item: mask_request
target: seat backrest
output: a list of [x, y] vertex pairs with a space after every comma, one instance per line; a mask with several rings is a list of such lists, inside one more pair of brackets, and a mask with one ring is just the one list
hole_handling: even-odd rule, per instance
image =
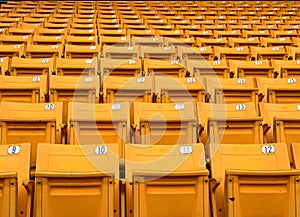
[[0, 75], [0, 101], [22, 102], [33, 103], [44, 103], [45, 101], [46, 95], [48, 91], [47, 86], [48, 88], [46, 75], [36, 76], [31, 77], [29, 76], [8, 76]]
[[288, 59], [288, 55], [286, 50], [284, 46], [272, 47], [257, 47], [251, 46], [253, 47], [250, 47], [251, 54], [251, 58], [255, 60], [273, 59], [282, 60], [286, 60]]
[[222, 60], [222, 59], [226, 60], [230, 59], [239, 60], [250, 60], [250, 51], [248, 47], [244, 46], [244, 47], [229, 48], [225, 47], [215, 47], [214, 50], [215, 56], [218, 60]]
[[102, 77], [110, 75], [112, 76], [133, 77], [139, 77], [142, 73], [142, 60], [140, 59], [115, 59], [101, 58], [100, 61], [100, 65], [101, 69], [100, 69]]
[[208, 77], [206, 76], [215, 77], [226, 78], [230, 78], [230, 69], [226, 60], [216, 61], [202, 61], [191, 59], [187, 59], [186, 63], [189, 74], [192, 74], [193, 76], [197, 76], [201, 78]]
[[66, 44], [65, 47], [65, 52], [64, 57], [67, 58], [87, 58], [91, 59], [94, 58], [98, 58], [100, 51], [101, 50], [100, 45], [87, 46], [83, 45], [74, 45]]
[[243, 103], [239, 104], [216, 104], [204, 103], [198, 102], [197, 105], [199, 126], [200, 128], [200, 138], [201, 142], [206, 143], [214, 142], [227, 143], [234, 143], [232, 144], [241, 143], [241, 144], [248, 143], [261, 143], [263, 134], [262, 132], [261, 125], [262, 119], [258, 115], [257, 107], [254, 102]]
[[[41, 142], [38, 146], [36, 181], [36, 195], [35, 199], [36, 207], [36, 216], [40, 216], [46, 213], [50, 217], [59, 216], [57, 217], [70, 216], [106, 216], [110, 217], [114, 216], [114, 210], [119, 208], [114, 206], [114, 185], [115, 181], [118, 177], [119, 172], [118, 149], [118, 144], [110, 144], [88, 145], [81, 146], [77, 145], [43, 144]], [[50, 207], [56, 207], [54, 210]]]
[[29, 143], [21, 143], [23, 144], [0, 145], [0, 181], [1, 185], [0, 192], [0, 204], [1, 208], [0, 213], [1, 216], [27, 216], [27, 207], [31, 207], [30, 206], [31, 201], [27, 201], [27, 194], [26, 190], [23, 185], [22, 186], [23, 181], [29, 180], [30, 160], [31, 147]]
[[44, 59], [40, 58], [33, 59], [25, 58], [14, 57], [11, 59], [10, 74], [10, 75], [15, 76], [20, 76], [18, 75], [26, 76], [30, 76], [47, 75], [52, 72], [53, 72], [54, 63], [54, 59], [52, 58], [48, 58]]
[[81, 58], [83, 59], [74, 59], [60, 58], [56, 58], [55, 70], [55, 74], [57, 75], [64, 76], [82, 76], [87, 75], [92, 76], [97, 75], [98, 69], [98, 62], [97, 58], [89, 59]]
[[270, 64], [269, 60], [248, 61], [234, 60], [229, 60], [229, 63], [230, 71], [234, 73], [234, 77], [240, 78], [249, 77], [266, 77], [273, 78], [277, 77], [277, 73], [274, 73], [273, 67], [270, 66]]
[[99, 76], [61, 76], [51, 75], [49, 83], [49, 102], [63, 102], [63, 123], [67, 125], [68, 107], [68, 102], [74, 101], [78, 102], [95, 103], [99, 103], [99, 92], [100, 88], [99, 83]]
[[[97, 45], [98, 43], [98, 38], [94, 36], [76, 36], [68, 35], [66, 38], [66, 44], [77, 45], [81, 45], [90, 46]], [[84, 23], [83, 25], [85, 25]]]
[[201, 102], [205, 101], [205, 91], [204, 84], [197, 78], [191, 78], [193, 77], [185, 78], [177, 78], [166, 76], [161, 76], [157, 75], [159, 76], [155, 76], [155, 86], [156, 102], [168, 103], [173, 102], [177, 103], [182, 102], [192, 101], [197, 102], [197, 101]]
[[130, 119], [129, 104], [128, 102], [124, 102], [101, 104], [84, 103], [76, 102], [70, 102], [68, 106], [68, 144], [83, 144], [106, 143], [118, 143], [121, 156], [123, 156], [123, 145], [130, 140]]
[[25, 50], [24, 44], [18, 44], [16, 45], [0, 45], [0, 57], [12, 57], [14, 56], [19, 57], [23, 57], [24, 55], [24, 48]]
[[[270, 144], [213, 144], [209, 144], [212, 153], [209, 155], [211, 170], [211, 178], [219, 180], [220, 184], [217, 188], [215, 194], [216, 201], [211, 201], [216, 204], [216, 212], [217, 216], [226, 216], [230, 205], [229, 199], [232, 193], [236, 196], [234, 198], [240, 206], [235, 211], [236, 215], [232, 216], [239, 216], [240, 212], [260, 213], [264, 210], [270, 210], [263, 215], [272, 216], [281, 213], [283, 209], [286, 210], [286, 207], [293, 208], [294, 201], [290, 200], [295, 194], [291, 189], [287, 191], [282, 189], [289, 189], [290, 185], [293, 185], [294, 180], [287, 179], [275, 173], [284, 170], [290, 172], [290, 168], [287, 148], [285, 144], [280, 143]], [[226, 175], [228, 170], [237, 170], [237, 177], [233, 177], [233, 183], [237, 183], [240, 182], [240, 188], [234, 192], [230, 193], [230, 186]], [[279, 206], [271, 209], [258, 207], [264, 202], [269, 203], [269, 199], [277, 203], [281, 202]], [[272, 192], [268, 191], [267, 188], [272, 181]], [[265, 173], [274, 173], [273, 177], [269, 175], [269, 178]], [[281, 197], [275, 193], [281, 194], [285, 192], [284, 196]], [[283, 179], [287, 185], [282, 186]], [[275, 185], [278, 191], [274, 192]], [[243, 179], [245, 183], [241, 183]], [[247, 183], [247, 187], [243, 185]], [[252, 197], [254, 193], [256, 197]], [[257, 200], [260, 201], [259, 206]], [[229, 204], [226, 208], [225, 204]], [[228, 194], [226, 193], [228, 188]]]
[[[203, 144], [190, 144], [175, 145], [173, 146], [161, 144], [152, 146], [137, 144], [126, 144], [125, 153], [125, 162], [127, 186], [126, 199], [126, 211], [130, 216], [130, 209], [133, 213], [133, 216], [139, 215], [144, 216], [165, 216], [169, 217], [178, 215], [181, 216], [209, 216], [208, 192], [207, 179], [208, 172], [205, 167], [204, 149]], [[168, 208], [161, 210], [157, 208], [161, 206]], [[191, 190], [195, 188], [198, 189], [197, 191]], [[179, 208], [172, 209], [175, 206]]]
[[129, 47], [121, 46], [105, 46], [107, 45], [103, 46], [103, 50], [102, 55], [103, 53], [104, 58], [119, 59], [135, 59], [140, 57], [139, 47], [137, 46], [127, 46]]
[[157, 75], [168, 75], [174, 77], [185, 77], [186, 73], [187, 69], [186, 71], [185, 67], [181, 61], [177, 60], [164, 60], [148, 59], [144, 59], [144, 70], [146, 74], [154, 76]]
[[258, 90], [255, 86], [254, 79], [249, 77], [245, 78], [230, 78], [232, 79], [225, 78], [221, 78], [208, 77], [206, 80], [206, 88], [208, 95], [210, 103], [235, 103], [254, 102], [258, 106], [258, 100], [257, 93], [258, 95]]
[[134, 102], [134, 119], [133, 126], [135, 130], [135, 143], [150, 144], [180, 144], [192, 142], [197, 142], [196, 128], [196, 124], [197, 120], [196, 116], [195, 105], [193, 102], [167, 103], [152, 103]]
[[64, 44], [65, 40], [65, 37], [63, 36], [54, 36], [56, 35], [50, 36], [44, 36], [35, 34], [32, 39], [32, 43], [34, 44], [47, 45], [51, 45]]
[[[134, 37], [130, 40], [132, 41], [132, 45], [134, 45], [139, 46], [137, 45], [144, 46], [162, 46], [164, 45], [164, 41], [162, 37]], [[154, 31], [156, 30], [152, 30], [150, 31]]]
[[154, 47], [152, 46], [141, 46], [140, 48], [141, 56], [142, 58], [153, 59], [164, 59], [169, 60], [176, 59], [177, 53], [175, 46]]
[[300, 73], [300, 61], [298, 60], [276, 60], [272, 59], [271, 61], [272, 67], [274, 67], [275, 72], [281, 76], [279, 77], [286, 78], [290, 78], [299, 77]]
[[107, 76], [103, 78], [103, 102], [106, 103], [119, 102], [126, 101], [132, 103], [135, 101], [146, 102], [152, 102], [153, 90], [154, 85], [150, 76], [136, 77], [128, 78], [130, 77], [112, 76]]
[[53, 45], [40, 45], [28, 44], [26, 48], [26, 57], [31, 58], [50, 58], [61, 57], [63, 54], [63, 47], [61, 44]]
[[35, 165], [37, 144], [40, 142], [61, 143], [62, 137], [62, 103], [57, 102], [53, 103], [26, 103], [8, 102], [2, 101], [0, 104], [0, 113], [1, 129], [2, 133], [0, 139], [0, 144], [8, 144], [28, 142], [29, 140], [32, 145], [31, 164], [33, 168]]
[[[289, 150], [292, 143], [296, 143], [300, 141], [299, 133], [300, 129], [299, 117], [300, 111], [300, 104], [281, 104], [263, 103], [259, 103], [261, 116], [263, 117], [264, 127], [265, 139], [268, 143], [269, 141], [274, 142], [282, 142], [287, 144], [288, 151]], [[289, 156], [292, 164], [292, 159], [289, 151]]]
[[295, 103], [299, 102], [298, 95], [299, 97], [300, 91], [300, 83], [297, 78], [275, 78], [277, 79], [269, 78], [256, 78], [257, 84], [257, 86], [259, 90], [261, 102], [276, 103], [280, 104], [291, 103]]

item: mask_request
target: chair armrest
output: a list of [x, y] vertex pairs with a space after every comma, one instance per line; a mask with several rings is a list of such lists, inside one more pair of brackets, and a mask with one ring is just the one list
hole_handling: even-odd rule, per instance
[[215, 193], [217, 188], [221, 183], [221, 180], [219, 179], [212, 178], [214, 179], [210, 179], [209, 183], [209, 187], [211, 198], [211, 203], [213, 216], [217, 216], [217, 212], [216, 195]]
[[23, 182], [22, 183], [25, 188], [27, 192], [27, 202], [26, 217], [30, 217], [32, 216], [34, 200], [32, 199], [34, 199], [35, 183], [33, 180], [23, 180]]

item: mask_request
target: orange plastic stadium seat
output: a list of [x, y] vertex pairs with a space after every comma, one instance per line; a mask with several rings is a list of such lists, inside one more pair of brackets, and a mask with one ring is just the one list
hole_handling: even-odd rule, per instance
[[101, 47], [105, 45], [124, 46], [130, 46], [131, 44], [131, 39], [127, 36], [106, 36], [100, 35], [99, 38], [99, 40]]
[[47, 75], [52, 72], [53, 72], [54, 59], [52, 58], [44, 58], [46, 59], [38, 58], [33, 59], [25, 58], [14, 57], [11, 59], [10, 72], [9, 70], [10, 75], [15, 76], [30, 76]]
[[242, 60], [249, 61], [250, 59], [250, 52], [249, 48], [244, 46], [244, 47], [229, 48], [223, 47], [214, 47], [215, 59], [220, 60], [229, 60], [227, 59], [234, 60]]
[[203, 144], [189, 144], [176, 145], [172, 146], [163, 144], [153, 146], [137, 144], [126, 144], [125, 150], [126, 166], [126, 213], [128, 217], [149, 216], [157, 216], [172, 217], [177, 216], [204, 217], [210, 215], [208, 188], [208, 171], [205, 167], [205, 157]]
[[177, 52], [175, 46], [154, 47], [152, 46], [141, 46], [140, 49], [141, 54], [140, 52], [142, 58], [153, 59], [166, 59], [170, 60], [172, 59], [176, 59], [177, 55]]
[[268, 103], [284, 104], [289, 103], [298, 103], [300, 98], [300, 83], [297, 78], [279, 78], [275, 79], [269, 78], [256, 78], [257, 84], [257, 86], [259, 90], [259, 95], [260, 101]]
[[229, 43], [229, 46], [232, 47], [250, 46], [260, 46], [261, 44], [261, 43], [258, 37], [253, 37], [255, 38], [230, 38], [228, 39]]
[[27, 35], [20, 35], [14, 36], [16, 35], [11, 35], [1, 34], [0, 37], [0, 44], [5, 45], [13, 45], [26, 44], [30, 42], [32, 37], [33, 36]]
[[254, 60], [274, 59], [279, 60], [286, 60], [288, 59], [288, 55], [286, 50], [285, 47], [279, 46], [281, 47], [252, 47], [254, 46], [250, 47], [251, 55], [251, 59]]
[[258, 37], [260, 38], [265, 37], [270, 37], [271, 35], [269, 31], [270, 30], [245, 30], [243, 31], [243, 35], [245, 38]]
[[29, 58], [50, 58], [61, 57], [63, 54], [63, 47], [61, 44], [57, 45], [40, 45], [28, 44], [26, 48], [26, 57]]
[[32, 44], [37, 45], [53, 45], [64, 44], [65, 40], [65, 37], [63, 36], [54, 36], [56, 35], [51, 36], [35, 35], [34, 35], [32, 39]]
[[119, 149], [120, 157], [124, 157], [124, 144], [130, 141], [130, 112], [129, 103], [127, 102], [110, 103], [102, 104], [83, 103], [77, 102], [70, 102], [68, 106], [68, 137], [67, 144], [77, 144], [81, 145], [90, 144], [95, 144], [118, 143]]
[[197, 120], [195, 106], [194, 102], [166, 103], [154, 103], [134, 102], [134, 120], [133, 124], [134, 132], [134, 143], [149, 144], [160, 144], [171, 145], [180, 144], [195, 143], [197, 140], [197, 131], [196, 126]]
[[31, 203], [33, 198], [33, 182], [29, 181], [30, 159], [31, 147], [30, 143], [24, 143], [18, 144], [0, 145], [0, 187], [0, 206], [2, 207], [0, 211], [0, 215], [4, 217], [15, 216], [13, 217], [20, 216], [30, 217], [32, 211], [31, 207]]
[[67, 58], [71, 59], [82, 58], [87, 58], [91, 59], [94, 58], [98, 58], [99, 55], [101, 50], [100, 45], [87, 46], [83, 45], [74, 45], [66, 44], [65, 47], [65, 52], [64, 57]]
[[15, 45], [0, 45], [0, 57], [14, 57], [12, 56], [20, 57], [24, 57], [24, 44], [19, 44]]
[[177, 49], [177, 53], [179, 57], [181, 60], [186, 59], [204, 60], [211, 61], [213, 60], [214, 53], [213, 48], [209, 46], [205, 47], [199, 47], [201, 48], [196, 47], [184, 46], [178, 46]]
[[198, 46], [201, 47], [209, 46], [216, 47], [227, 47], [228, 45], [228, 40], [225, 38], [215, 38], [217, 39], [211, 38], [204, 38], [200, 37], [202, 38], [197, 38], [196, 41]]
[[47, 75], [29, 77], [31, 76], [8, 76], [0, 75], [0, 101], [22, 102], [33, 103], [44, 103], [46, 99], [45, 99], [48, 91], [47, 88]]
[[0, 113], [1, 131], [0, 144], [27, 143], [29, 140], [32, 146], [31, 151], [31, 161], [30, 165], [34, 168], [36, 164], [36, 155], [37, 145], [39, 142], [62, 143], [62, 103], [26, 103], [8, 102], [2, 101], [0, 104]]
[[292, 40], [288, 37], [282, 37], [280, 38], [261, 38], [261, 45], [264, 47], [268, 47], [285, 46], [289, 46], [293, 45], [293, 44]]
[[288, 59], [291, 60], [300, 60], [300, 49], [299, 45], [298, 47], [294, 47], [288, 46], [286, 48], [288, 55]]
[[211, 178], [210, 186], [211, 202], [213, 211], [211, 215], [221, 217], [230, 216], [234, 217], [251, 216], [263, 216], [267, 217], [282, 216], [297, 216], [298, 199], [299, 195], [297, 191], [298, 187], [299, 171], [290, 169], [287, 147], [283, 143], [267, 144], [209, 144], [211, 151], [210, 156]]
[[124, 101], [132, 103], [135, 101], [144, 102], [152, 102], [153, 98], [153, 84], [151, 76], [135, 77], [108, 76], [105, 76], [102, 81], [103, 89], [103, 102], [106, 103], [120, 102]]
[[163, 38], [161, 37], [135, 37], [131, 38], [131, 40], [132, 45], [134, 45], [139, 46], [137, 45], [144, 46], [163, 46], [164, 44], [165, 43]]
[[263, 103], [259, 103], [261, 116], [264, 118], [263, 122], [264, 138], [265, 142], [282, 142], [286, 144], [289, 151], [290, 162], [292, 163], [292, 160], [290, 152], [290, 146], [292, 143], [296, 143], [300, 141], [299, 133], [300, 127], [299, 115], [300, 111], [300, 104], [281, 104]]
[[254, 102], [250, 102], [238, 104], [220, 104], [204, 103], [198, 102], [197, 105], [198, 112], [199, 130], [199, 141], [200, 141], [206, 144], [211, 143], [230, 143], [235, 144], [239, 143], [243, 144], [252, 143], [262, 143], [263, 138], [262, 123], [262, 118], [258, 116], [257, 108]]
[[205, 102], [205, 90], [204, 86], [201, 81], [197, 78], [187, 77], [189, 78], [177, 78], [166, 76], [161, 76], [157, 75], [159, 76], [155, 76], [155, 101], [158, 103], [175, 103], [192, 101], [197, 102]]
[[10, 35], [19, 36], [30, 35], [32, 36], [34, 34], [35, 30], [34, 28], [22, 28], [12, 27], [8, 29], [8, 34]]
[[68, 30], [64, 28], [58, 29], [53, 29], [43, 28], [39, 28], [36, 30], [36, 34], [43, 36], [65, 36], [67, 34]]
[[38, 146], [35, 194], [35, 211], [34, 216], [41, 217], [46, 215], [50, 217], [62, 217], [71, 216], [75, 217], [86, 216], [103, 217], [101, 216], [113, 217], [117, 217], [119, 213], [119, 208], [114, 200], [118, 199], [118, 187], [119, 170], [118, 151], [118, 144], [112, 144], [86, 145], [83, 146], [73, 145], [49, 144], [41, 143]]
[[210, 103], [239, 103], [254, 102], [257, 107], [258, 105], [258, 90], [255, 86], [254, 79], [249, 77], [245, 78], [234, 78], [230, 79], [226, 78], [222, 78], [206, 77], [206, 89], [208, 94], [208, 98]]
[[275, 72], [279, 74], [281, 78], [288, 78], [299, 77], [300, 73], [300, 60], [271, 60], [271, 63], [274, 68]]
[[187, 59], [186, 64], [189, 73], [197, 77], [203, 78], [207, 76], [214, 77], [226, 78], [230, 78], [230, 69], [226, 60], [216, 61], [202, 61], [190, 59]]
[[93, 46], [98, 44], [98, 37], [94, 36], [76, 36], [68, 35], [66, 38], [66, 44], [75, 45], [82, 45]]
[[99, 81], [99, 76], [63, 76], [51, 75], [49, 81], [49, 102], [63, 102], [63, 123], [67, 125], [68, 107], [68, 102], [78, 102], [95, 103], [99, 103], [99, 88], [100, 90]]
[[206, 31], [199, 31], [200, 27], [198, 30], [197, 27], [199, 26], [195, 25], [195, 29], [193, 30], [185, 30], [185, 36], [189, 38], [190, 37], [201, 38], [205, 38], [209, 39], [213, 38], [213, 32], [212, 30]]
[[142, 75], [142, 60], [140, 59], [115, 59], [101, 58], [100, 61], [100, 65], [101, 69], [100, 69], [102, 77], [110, 75], [113, 76], [127, 77], [131, 77], [133, 76], [138, 77]]
[[98, 62], [96, 58], [92, 59], [72, 59], [60, 58], [56, 58], [55, 70], [54, 70], [56, 75], [65, 76], [81, 76], [86, 75], [93, 76], [98, 74]]
[[128, 36], [132, 38], [139, 37], [152, 37], [156, 36], [156, 30], [149, 30], [151, 29], [142, 30], [132, 29], [128, 28], [127, 33]]
[[108, 46], [104, 45], [102, 49], [103, 50], [102, 53], [104, 58], [115, 59], [135, 59], [140, 57], [140, 53], [139, 48], [138, 46], [117, 46], [111, 45], [113, 46]]
[[229, 60], [229, 65], [231, 73], [233, 73], [234, 77], [240, 78], [247, 77], [263, 77], [274, 78], [278, 76], [278, 74], [274, 72], [274, 69], [270, 64], [269, 60], [248, 61], [239, 60]]

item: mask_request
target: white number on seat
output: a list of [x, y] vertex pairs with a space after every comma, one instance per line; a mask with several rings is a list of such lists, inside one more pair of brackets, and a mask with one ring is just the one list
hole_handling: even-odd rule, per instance
[[244, 78], [239, 78], [237, 81], [238, 84], [245, 84], [246, 83], [246, 79]]
[[40, 76], [36, 76], [32, 78], [32, 82], [39, 82], [40, 80]]
[[45, 110], [54, 110], [55, 106], [55, 104], [51, 103], [45, 105]]
[[175, 106], [175, 110], [184, 110], [184, 104], [175, 104], [174, 108]]
[[266, 145], [262, 146], [262, 153], [264, 154], [268, 154], [275, 153], [275, 146], [273, 145]]
[[91, 77], [86, 77], [85, 80], [85, 82], [92, 82], [93, 80], [93, 78]]
[[20, 152], [20, 146], [9, 146], [8, 149], [8, 154], [10, 155], [15, 154], [19, 154]]
[[194, 78], [187, 78], [187, 82], [190, 83], [195, 83], [196, 81], [196, 79]]
[[237, 104], [236, 106], [236, 110], [239, 111], [246, 110], [246, 104]]
[[95, 154], [107, 154], [108, 150], [108, 147], [104, 145], [105, 146], [96, 146], [95, 149]]
[[129, 64], [135, 64], [137, 62], [135, 60], [131, 59], [130, 61], [129, 59]]
[[137, 83], [144, 83], [145, 81], [145, 77], [138, 77], [137, 79]]
[[297, 81], [297, 79], [295, 78], [288, 78], [288, 83], [290, 84], [298, 82]]
[[113, 103], [115, 104], [112, 104], [111, 109], [114, 110], [120, 110], [121, 108], [121, 104], [117, 103]]
[[180, 153], [181, 154], [191, 154], [193, 151], [193, 147], [191, 145], [188, 145], [184, 146], [180, 146], [180, 151], [179, 149]]

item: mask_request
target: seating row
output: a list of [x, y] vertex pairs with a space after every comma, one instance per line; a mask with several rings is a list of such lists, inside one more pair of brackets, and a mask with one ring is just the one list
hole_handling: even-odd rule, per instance
[[8, 102], [1, 102], [0, 106], [1, 116], [0, 114], [1, 130], [0, 144], [29, 142], [33, 145], [32, 166], [35, 167], [36, 145], [40, 142], [79, 144], [111, 143], [119, 143], [120, 157], [124, 157], [124, 144], [129, 142], [145, 144], [169, 144], [169, 145], [201, 142], [205, 144], [214, 143], [238, 143], [243, 144], [281, 142], [289, 144], [299, 141], [299, 131], [300, 127], [298, 115], [300, 110], [299, 104], [283, 104], [259, 103], [259, 110], [253, 102], [234, 104], [218, 104], [185, 102], [177, 103], [152, 103], [136, 102], [132, 103], [124, 102], [98, 104], [71, 102], [63, 106], [63, 102], [43, 103], [35, 104]]
[[98, 38], [96, 34], [91, 34], [87, 30], [86, 35], [83, 31], [77, 33], [82, 35], [81, 36], [75, 35], [61, 35], [58, 31], [48, 30], [48, 33], [45, 32], [46, 35], [14, 35], [0, 34], [0, 44], [5, 45], [13, 45], [22, 44], [30, 46], [39, 45], [59, 45], [63, 44], [74, 45], [87, 45], [92, 46], [100, 44], [102, 47], [106, 45], [112, 45], [113, 41], [115, 41], [123, 45], [130, 45], [134, 46], [138, 45], [165, 46], [169, 46], [176, 45], [196, 47], [211, 46], [229, 47], [248, 46], [260, 46], [264, 47], [281, 46], [294, 46], [299, 47], [300, 39], [294, 36], [299, 34], [294, 31], [278, 31], [274, 33], [278, 37], [270, 38], [260, 37], [261, 32], [256, 34], [253, 30], [246, 38], [231, 37], [230, 33], [222, 32], [219, 34], [225, 34], [220, 37], [213, 38], [213, 30], [205, 31], [199, 31], [195, 30], [191, 31], [187, 31], [187, 36], [180, 38], [173, 38], [177, 30], [169, 31], [169, 33], [174, 33], [174, 35], [169, 34], [157, 37], [152, 32], [152, 30], [128, 30], [129, 37], [126, 37], [122, 30], [109, 30], [104, 34], [99, 36], [100, 43], [98, 42]]
[[[29, 142], [21, 144], [0, 145], [0, 160], [1, 164], [0, 181], [3, 185], [0, 203], [3, 207], [1, 214], [21, 215], [26, 217], [35, 216], [64, 216], [107, 216], [111, 217], [128, 216], [162, 215], [168, 217], [179, 215], [200, 216], [231, 216], [236, 217], [245, 212], [254, 216], [265, 216], [269, 217], [280, 214], [287, 216], [297, 216], [299, 195], [298, 189], [300, 172], [299, 167], [300, 161], [299, 157], [300, 144], [292, 144], [291, 153], [295, 163], [294, 167], [290, 167], [286, 145], [282, 143], [266, 144], [209, 144], [210, 148], [215, 150], [209, 157], [210, 171], [210, 180], [208, 171], [205, 166], [205, 153], [203, 144], [192, 143], [181, 145], [157, 145], [153, 146], [137, 144], [125, 144], [125, 177], [120, 180], [119, 173], [118, 144], [72, 145], [48, 144], [42, 143], [38, 144], [36, 173], [31, 181], [29, 178], [29, 170], [31, 146]], [[260, 204], [268, 205], [273, 204], [273, 209]]]
[[[0, 58], [0, 71], [2, 75], [19, 76], [34, 76], [49, 75], [72, 76], [83, 76], [87, 75], [92, 76], [100, 76], [103, 81], [106, 76], [131, 77], [138, 77], [152, 75], [163, 75], [180, 78], [185, 77], [197, 77], [202, 80], [204, 77], [235, 78], [254, 77], [277, 78], [293, 78], [299, 76], [299, 60], [281, 60], [271, 59], [271, 61], [267, 60], [248, 61], [237, 58], [239, 60], [226, 60], [206, 61], [204, 54], [202, 55], [191, 53], [185, 53], [183, 56], [184, 59], [169, 60], [165, 59], [175, 54], [168, 51], [164, 53], [154, 52], [149, 53], [147, 57], [153, 57], [154, 59], [149, 58], [139, 59], [123, 59], [97, 58], [89, 59], [47, 58], [21, 58], [17, 57], [7, 58], [9, 57]], [[127, 53], [113, 52], [106, 51], [111, 56], [126, 56]], [[266, 53], [264, 54], [276, 57], [278, 53]], [[237, 51], [242, 55], [248, 55], [241, 51]], [[233, 56], [233, 53], [226, 54]]]

